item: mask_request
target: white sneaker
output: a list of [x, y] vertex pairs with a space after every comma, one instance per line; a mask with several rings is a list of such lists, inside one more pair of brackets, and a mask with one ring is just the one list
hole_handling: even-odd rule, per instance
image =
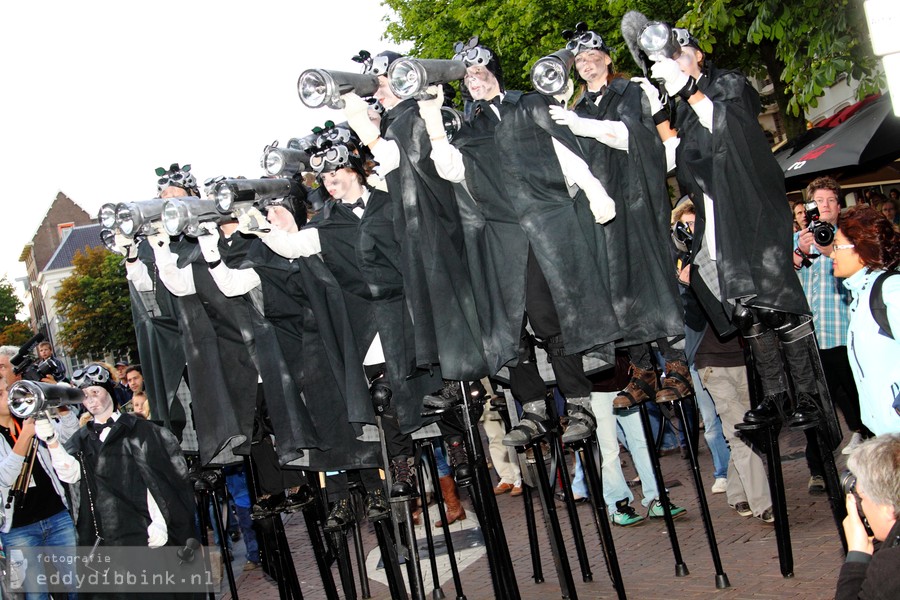
[[725, 493], [727, 485], [727, 478], [716, 478], [714, 483], [711, 488], [711, 492], [714, 494]]
[[864, 441], [860, 433], [858, 432], [854, 432], [850, 440], [847, 444], [842, 451], [842, 454], [847, 455], [851, 454], [852, 451]]

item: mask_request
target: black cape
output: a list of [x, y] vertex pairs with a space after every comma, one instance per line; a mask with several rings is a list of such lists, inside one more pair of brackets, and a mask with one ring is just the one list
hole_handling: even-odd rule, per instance
[[704, 246], [704, 235], [709, 218], [703, 199], [704, 192], [713, 200], [718, 288], [718, 295], [692, 270], [690, 283], [718, 332], [725, 335], [731, 328], [729, 321], [732, 310], [727, 304], [742, 299], [747, 305], [769, 308], [796, 314], [811, 314], [806, 298], [792, 267], [792, 220], [784, 186], [784, 176], [756, 119], [761, 109], [758, 94], [741, 73], [712, 68], [698, 82], [698, 87], [714, 104], [712, 134], [702, 126], [694, 111], [684, 104], [679, 105], [677, 127], [681, 141], [677, 151], [677, 176], [680, 186], [690, 194], [696, 213], [692, 255]]
[[466, 258], [464, 235], [452, 186], [438, 175], [430, 158], [431, 144], [415, 100], [409, 99], [401, 102], [387, 113], [382, 122], [383, 139], [396, 141], [400, 152], [400, 165], [386, 176], [390, 196], [395, 204], [394, 235], [401, 248], [401, 270], [406, 291], [406, 298], [415, 328], [416, 365], [423, 369], [440, 362], [445, 378], [457, 380], [474, 380], [490, 374], [482, 344], [482, 325], [479, 320]]
[[616, 218], [598, 228], [598, 238], [605, 243], [610, 290], [614, 308], [623, 332], [622, 346], [628, 346], [683, 334], [683, 311], [670, 250], [669, 228], [671, 207], [666, 181], [666, 161], [664, 149], [650, 113], [649, 105], [639, 84], [619, 78], [611, 80], [597, 105], [584, 96], [576, 103], [575, 112], [583, 117], [622, 122], [628, 129], [628, 152], [611, 148], [591, 138], [578, 137], [593, 173], [616, 203]]
[[[231, 268], [254, 268], [261, 280], [264, 317], [272, 326], [286, 364], [284, 372], [302, 392], [301, 404], [281, 408], [269, 406], [280, 460], [284, 461], [294, 448], [304, 447], [304, 464], [313, 470], [324, 471], [375, 467], [379, 464], [377, 444], [356, 439], [362, 432], [349, 421], [346, 400], [335, 376], [337, 364], [329, 357], [340, 356], [340, 350], [335, 347], [326, 348], [326, 339], [333, 340], [333, 333], [322, 336], [300, 274], [302, 261], [292, 261], [274, 253], [259, 239], [235, 235], [230, 246], [222, 249], [223, 261]], [[302, 446], [303, 441], [297, 432], [313, 427], [318, 442], [316, 448]]]
[[621, 337], [608, 286], [602, 270], [607, 258], [601, 254], [604, 246], [596, 244], [594, 219], [584, 194], [580, 189], [572, 198], [553, 146], [554, 139], [578, 156], [583, 157], [580, 146], [569, 128], [556, 124], [549, 115], [550, 100], [536, 92], [520, 95], [506, 94], [501, 107], [502, 120], [496, 127], [495, 138], [498, 149], [498, 185], [503, 186], [550, 288], [559, 319], [566, 354], [592, 351], [612, 357], [612, 348], [606, 346]]

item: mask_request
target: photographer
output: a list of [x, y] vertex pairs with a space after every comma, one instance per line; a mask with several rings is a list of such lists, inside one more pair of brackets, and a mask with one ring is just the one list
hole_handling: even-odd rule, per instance
[[[855, 487], [847, 496], [847, 517], [842, 522], [848, 545], [848, 554], [840, 572], [835, 596], [836, 600], [888, 598], [900, 598], [900, 578], [896, 576], [900, 563], [900, 526], [897, 521], [900, 510], [900, 434], [886, 434], [865, 442], [853, 451], [848, 461], [848, 468], [856, 477]], [[874, 535], [870, 536], [861, 518], [860, 510]], [[876, 552], [873, 537], [881, 543]]]
[[[794, 235], [794, 265], [812, 311], [819, 353], [830, 395], [841, 408], [849, 429], [854, 433], [843, 453], [848, 453], [866, 438], [871, 437], [871, 433], [862, 423], [860, 417], [860, 402], [847, 354], [847, 332], [849, 321], [850, 293], [834, 274], [831, 253], [834, 233], [840, 214], [841, 187], [832, 177], [819, 177], [809, 184], [806, 190], [806, 220], [809, 226]], [[811, 477], [808, 487], [810, 493], [825, 492], [821, 460], [815, 450], [807, 447], [807, 456]]]

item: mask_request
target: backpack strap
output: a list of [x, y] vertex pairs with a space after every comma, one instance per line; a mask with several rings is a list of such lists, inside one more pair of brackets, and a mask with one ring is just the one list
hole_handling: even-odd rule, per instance
[[869, 308], [874, 319], [880, 328], [879, 333], [895, 340], [887, 314], [887, 308], [883, 296], [882, 288], [886, 279], [894, 275], [900, 274], [900, 271], [892, 270], [883, 273], [876, 278], [873, 284], [869, 300]]

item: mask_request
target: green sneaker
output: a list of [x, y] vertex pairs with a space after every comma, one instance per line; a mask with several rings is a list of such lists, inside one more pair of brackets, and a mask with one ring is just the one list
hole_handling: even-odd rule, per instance
[[616, 511], [611, 513], [610, 517], [612, 524], [624, 527], [629, 527], [641, 524], [645, 518], [641, 516], [629, 504], [627, 498], [616, 502]]
[[[649, 508], [648, 515], [651, 518], [664, 518], [664, 512], [663, 507], [658, 499], [655, 499], [651, 504]], [[670, 500], [669, 504], [669, 508], [672, 518], [678, 518], [686, 513], [686, 509], [675, 505]]]

